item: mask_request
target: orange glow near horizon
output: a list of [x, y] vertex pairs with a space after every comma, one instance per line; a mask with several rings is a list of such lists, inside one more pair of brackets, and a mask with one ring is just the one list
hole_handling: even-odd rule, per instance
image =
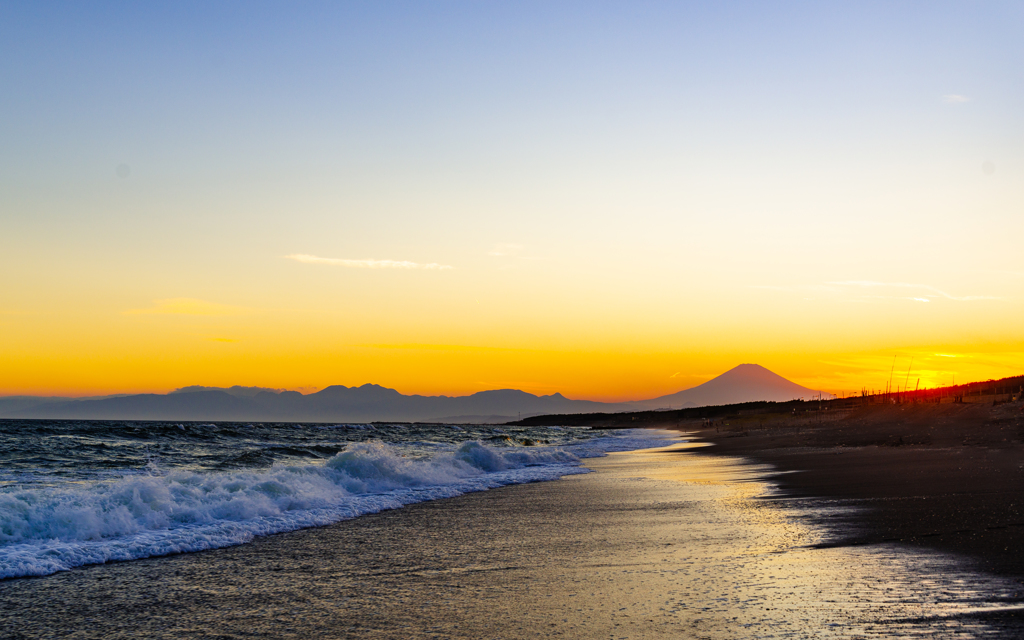
[[[755, 351], [752, 344], [720, 342], [718, 348], [688, 349], [683, 339], [664, 336], [665, 349], [658, 349], [658, 336], [641, 336], [624, 344], [583, 335], [578, 344], [549, 335], [533, 336], [540, 348], [516, 346], [506, 333], [501, 347], [415, 342], [391, 344], [364, 340], [349, 344], [330, 333], [332, 322], [304, 334], [297, 327], [265, 327], [266, 317], [253, 324], [238, 321], [246, 316], [216, 313], [189, 316], [175, 311], [159, 317], [155, 314], [115, 314], [87, 330], [85, 321], [76, 325], [84, 335], [78, 336], [64, 328], [62, 340], [47, 342], [46, 337], [57, 331], [37, 318], [33, 325], [43, 330], [35, 340], [23, 339], [24, 352], [8, 356], [0, 377], [0, 395], [86, 396], [125, 393], [162, 393], [188, 385], [223, 387], [238, 385], [313, 392], [335, 383], [351, 387], [373, 382], [407, 394], [466, 395], [487, 389], [514, 388], [541, 395], [559, 392], [571, 398], [614, 402], [658, 397], [701, 384], [739, 364], [752, 361], [806, 387], [844, 396], [884, 388], [892, 373], [893, 387], [933, 387], [1022, 374], [1024, 345], [924, 345], [860, 351], [834, 351], [790, 337], [774, 350]], [[715, 335], [705, 326], [689, 330], [711, 340]], [[151, 331], [167, 341], [154, 341]], [[373, 334], [372, 330], [362, 326], [358, 331]]]
[[[757, 363], [805, 387], [842, 395], [884, 388], [896, 357], [893, 386], [938, 386], [1017, 375], [1024, 372], [1024, 342], [1016, 336], [1021, 303], [981, 287], [979, 297], [917, 303], [902, 285], [855, 284], [803, 285], [783, 289], [749, 286], [746, 273], [716, 277], [714, 282], [659, 281], [677, 288], [676, 296], [658, 296], [634, 267], [635, 281], [605, 264], [577, 271], [572, 260], [516, 262], [512, 270], [480, 260], [473, 268], [442, 270], [336, 268], [272, 258], [251, 266], [252, 272], [203, 295], [146, 297], [51, 282], [54, 297], [39, 298], [39, 288], [16, 282], [6, 291], [23, 305], [1, 315], [0, 395], [98, 395], [167, 391], [190, 385], [226, 387], [236, 385], [312, 391], [331, 385], [381, 384], [406, 394], [464, 395], [488, 389], [515, 388], [541, 395], [559, 392], [570, 398], [610, 401], [649, 399], [696, 386], [742, 363]], [[129, 288], [169, 291], [167, 286], [127, 274]], [[178, 270], [176, 278], [199, 286], [206, 274]], [[100, 283], [126, 276], [109, 273]], [[595, 277], [616, 294], [595, 286]]]

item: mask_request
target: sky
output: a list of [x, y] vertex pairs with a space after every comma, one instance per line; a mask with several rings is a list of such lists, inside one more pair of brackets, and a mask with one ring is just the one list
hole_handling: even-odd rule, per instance
[[894, 367], [910, 385], [932, 386], [1024, 374], [1024, 5], [1019, 2], [513, 2], [152, 2], [0, 2], [0, 395], [83, 395], [166, 391], [188, 385], [253, 385], [309, 392], [330, 385], [382, 384], [405, 393], [461, 395], [498, 387], [608, 401], [649, 398], [695, 386], [743, 362], [758, 363], [802, 385], [841, 394], [883, 388]]

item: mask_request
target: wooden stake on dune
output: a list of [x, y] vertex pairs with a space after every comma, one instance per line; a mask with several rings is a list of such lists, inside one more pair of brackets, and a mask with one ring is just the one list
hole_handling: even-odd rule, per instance
[[905, 396], [908, 389], [909, 377], [910, 374], [913, 361], [913, 356], [912, 356], [910, 361], [910, 365], [908, 365], [908, 369], [905, 381], [904, 390], [904, 394]]
[[886, 400], [887, 404], [889, 403], [891, 394], [892, 382], [892, 378], [896, 359], [897, 355], [894, 355], [894, 359], [891, 368], [890, 377], [886, 389]]

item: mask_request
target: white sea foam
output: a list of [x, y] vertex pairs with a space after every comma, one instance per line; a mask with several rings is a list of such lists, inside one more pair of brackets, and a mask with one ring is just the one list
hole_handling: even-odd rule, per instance
[[270, 468], [228, 472], [158, 471], [106, 481], [0, 492], [0, 578], [49, 574], [83, 565], [209, 549], [245, 543], [254, 537], [321, 525], [414, 503], [512, 484], [556, 479], [567, 474], [583, 473], [579, 459], [609, 452], [668, 444], [655, 433], [629, 432], [565, 447], [490, 447], [474, 440], [422, 457], [404, 457], [402, 448], [377, 442], [355, 443], [322, 464], [274, 466]]

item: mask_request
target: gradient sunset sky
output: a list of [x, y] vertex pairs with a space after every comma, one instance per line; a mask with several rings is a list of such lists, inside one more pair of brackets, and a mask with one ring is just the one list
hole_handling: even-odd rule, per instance
[[838, 393], [883, 387], [892, 367], [927, 386], [1024, 374], [1024, 2], [699, 3], [597, 2], [54, 3], [1, 1], [0, 6], [0, 395], [162, 392], [186, 385], [254, 385], [310, 391], [332, 384], [378, 383], [408, 393], [460, 395], [499, 387], [601, 400], [641, 399], [692, 387], [742, 362], [755, 362], [805, 386]]

